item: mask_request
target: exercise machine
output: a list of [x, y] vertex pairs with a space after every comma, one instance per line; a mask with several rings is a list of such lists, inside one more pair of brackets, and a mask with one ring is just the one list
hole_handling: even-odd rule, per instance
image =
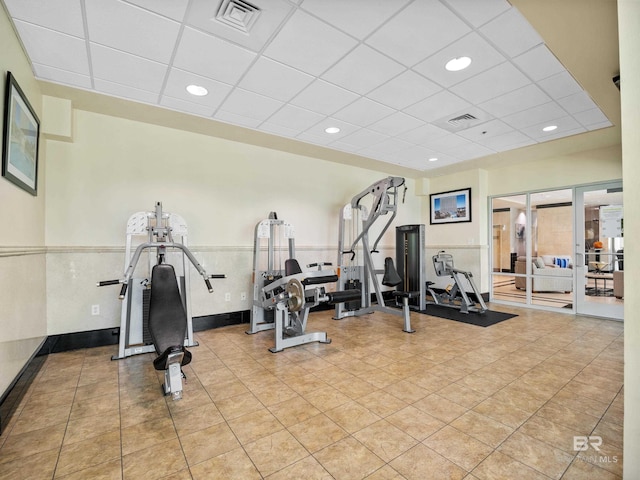
[[426, 307], [426, 279], [424, 255], [425, 235], [425, 227], [422, 223], [412, 225], [404, 225], [396, 227], [396, 259], [397, 271], [403, 282], [398, 287], [398, 289], [405, 292], [416, 292], [418, 294], [408, 299], [409, 307], [414, 310], [423, 311]]
[[331, 341], [325, 332], [306, 332], [306, 326], [310, 309], [323, 303], [333, 304], [359, 298], [360, 291], [338, 292], [329, 292], [324, 284], [337, 282], [338, 276], [333, 268], [323, 268], [332, 264], [321, 262], [309, 264], [306, 268], [316, 268], [304, 273], [295, 257], [295, 230], [292, 225], [277, 218], [277, 213], [271, 212], [268, 218], [258, 223], [255, 228], [254, 245], [253, 299], [249, 329], [245, 333], [252, 334], [267, 330], [274, 330], [275, 346], [269, 350], [275, 354], [287, 348], [314, 342], [327, 343]]
[[[385, 257], [384, 269], [375, 269], [372, 253], [379, 253], [377, 249], [378, 244], [396, 216], [399, 197], [399, 189], [406, 183], [403, 177], [387, 177], [373, 184], [358, 194], [342, 208], [340, 217], [338, 253], [339, 290], [356, 290], [361, 292], [359, 300], [336, 304], [335, 315], [336, 320], [351, 316], [360, 316], [378, 311], [402, 316], [404, 321], [403, 331], [410, 333], [414, 332], [410, 323], [409, 300], [418, 296], [420, 291], [394, 290], [391, 295], [402, 301], [402, 310], [386, 305], [381, 286], [396, 287], [404, 283], [395, 268], [392, 257]], [[372, 228], [383, 215], [389, 219], [383, 225], [371, 247], [368, 235]], [[370, 285], [373, 285], [376, 303], [372, 303]], [[372, 200], [368, 207], [365, 199]]]
[[287, 259], [285, 263], [285, 275], [261, 288], [262, 305], [265, 310], [274, 312], [274, 329], [275, 347], [268, 349], [274, 353], [279, 352], [287, 348], [314, 342], [332, 343], [325, 332], [307, 332], [306, 327], [310, 309], [323, 303], [331, 305], [360, 298], [360, 292], [356, 290], [329, 292], [323, 284], [334, 283], [339, 279], [334, 269], [320, 269], [321, 265], [313, 264], [309, 266], [317, 266], [318, 270], [303, 272], [296, 259]]
[[246, 334], [253, 334], [274, 328], [274, 310], [263, 307], [262, 289], [269, 284], [285, 276], [284, 265], [285, 260], [295, 258], [295, 229], [293, 225], [277, 218], [277, 212], [270, 212], [268, 218], [259, 222], [255, 227], [254, 236], [253, 272], [252, 277], [252, 308], [250, 314], [250, 324]]
[[[122, 279], [98, 282], [98, 286], [121, 284], [119, 297], [122, 301], [120, 333], [118, 355], [113, 356], [112, 360], [122, 359], [133, 355], [155, 352], [157, 356], [153, 362], [155, 370], [165, 370], [164, 394], [172, 396], [175, 401], [182, 398], [182, 367], [191, 361], [192, 355], [185, 347], [198, 346], [193, 337], [192, 318], [190, 314], [189, 277], [189, 261], [203, 278], [209, 292], [214, 292], [209, 279], [226, 277], [220, 274], [209, 276], [187, 247], [187, 226], [183, 218], [176, 214], [163, 212], [161, 202], [157, 202], [153, 212], [137, 212], [128, 219], [125, 253], [125, 271]], [[146, 251], [150, 276], [134, 277], [138, 263]], [[147, 241], [138, 244], [132, 254], [134, 240], [146, 235]], [[174, 265], [180, 269], [178, 274]]]
[[[432, 259], [435, 272], [438, 277], [450, 277], [454, 281], [453, 285], [447, 286], [442, 293], [436, 292], [433, 286], [434, 282], [427, 282], [427, 288], [433, 300], [427, 303], [458, 309], [464, 314], [472, 312], [482, 314], [487, 311], [487, 306], [473, 279], [471, 272], [455, 269], [452, 255], [446, 253], [442, 250], [438, 254], [433, 256]], [[468, 284], [471, 288], [474, 296], [478, 303], [472, 301], [466, 290]]]

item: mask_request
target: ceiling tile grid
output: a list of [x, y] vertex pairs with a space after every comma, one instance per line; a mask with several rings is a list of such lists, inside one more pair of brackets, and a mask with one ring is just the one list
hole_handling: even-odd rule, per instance
[[[7, 0], [3, 1], [39, 79], [149, 104], [323, 146], [422, 171], [609, 126], [611, 122], [547, 46], [521, 13], [506, 0], [395, 0], [391, 2], [360, 0]], [[445, 70], [446, 61], [462, 56], [471, 57], [470, 67], [460, 71]], [[209, 94], [198, 98], [185, 91], [188, 84], [205, 87]], [[338, 133], [326, 133], [328, 127], [338, 127]]]

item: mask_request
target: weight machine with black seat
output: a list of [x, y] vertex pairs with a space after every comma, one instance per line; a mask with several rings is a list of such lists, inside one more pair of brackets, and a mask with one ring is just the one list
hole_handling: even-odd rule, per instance
[[[342, 208], [340, 217], [338, 254], [339, 290], [359, 290], [361, 294], [359, 300], [337, 304], [334, 318], [338, 320], [350, 316], [360, 316], [378, 311], [402, 316], [404, 321], [403, 331], [410, 333], [415, 331], [411, 328], [409, 300], [420, 296], [420, 291], [408, 291], [397, 289], [391, 294], [402, 301], [402, 310], [386, 305], [381, 286], [397, 287], [404, 282], [398, 274], [391, 257], [387, 257], [384, 262], [384, 270], [375, 269], [372, 253], [378, 253], [377, 246], [397, 214], [398, 190], [406, 183], [403, 177], [387, 177], [373, 184], [358, 194]], [[390, 213], [390, 217], [378, 235], [371, 248], [369, 242], [369, 231], [379, 218]], [[376, 305], [371, 302], [370, 284], [373, 285], [376, 298]], [[362, 200], [370, 196], [372, 197], [370, 207], [366, 206]]]
[[334, 269], [322, 269], [331, 263], [318, 262], [306, 266], [317, 270], [303, 272], [295, 258], [295, 230], [292, 225], [278, 219], [276, 212], [271, 212], [268, 218], [256, 224], [254, 243], [253, 300], [249, 330], [245, 333], [253, 334], [270, 329], [274, 329], [275, 345], [270, 351], [275, 353], [287, 348], [314, 342], [331, 343], [325, 332], [307, 332], [306, 327], [310, 309], [323, 303], [334, 304], [359, 298], [361, 292], [353, 290], [348, 292], [328, 292], [322, 284], [337, 282], [338, 277]]
[[[189, 261], [203, 278], [209, 292], [214, 292], [209, 279], [226, 277], [222, 274], [209, 276], [187, 247], [187, 226], [183, 218], [176, 214], [162, 212], [162, 203], [157, 201], [154, 212], [137, 212], [130, 217], [127, 223], [127, 233], [125, 253], [125, 271], [122, 279], [97, 282], [99, 286], [122, 284], [119, 297], [122, 301], [120, 333], [118, 355], [113, 355], [112, 360], [122, 359], [133, 355], [154, 352], [158, 355], [153, 361], [155, 370], [165, 370], [164, 395], [171, 395], [174, 400], [182, 398], [182, 367], [191, 361], [192, 355], [185, 347], [198, 346], [193, 339], [192, 318], [190, 314], [189, 277]], [[139, 260], [146, 250], [148, 255], [150, 278], [133, 277]], [[138, 244], [132, 255], [133, 238], [146, 235], [148, 241]], [[180, 274], [176, 274], [174, 264], [180, 268]]]
[[[482, 314], [487, 311], [487, 306], [473, 279], [471, 272], [461, 270], [454, 268], [453, 256], [444, 252], [446, 251], [441, 251], [432, 257], [435, 272], [438, 277], [442, 277], [449, 276], [454, 280], [454, 284], [447, 287], [442, 293], [436, 292], [432, 286], [434, 282], [427, 282], [427, 288], [433, 300], [426, 303], [458, 309], [462, 313], [468, 313], [470, 312]], [[471, 288], [478, 303], [472, 301], [466, 291], [468, 284]]]
[[253, 295], [249, 329], [245, 333], [253, 334], [274, 328], [274, 309], [264, 309], [262, 294], [262, 289], [272, 282], [281, 278], [285, 275], [283, 261], [295, 258], [295, 229], [293, 225], [277, 218], [277, 212], [270, 212], [269, 217], [256, 225], [254, 233], [254, 244], [252, 286]]

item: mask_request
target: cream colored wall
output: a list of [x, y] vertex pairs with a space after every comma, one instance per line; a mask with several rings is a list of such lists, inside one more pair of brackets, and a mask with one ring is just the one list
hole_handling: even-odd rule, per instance
[[[180, 213], [190, 226], [189, 243], [200, 261], [210, 273], [226, 273], [227, 279], [214, 281], [215, 294], [209, 295], [195, 275], [191, 286], [194, 316], [250, 309], [254, 225], [273, 211], [295, 226], [297, 251], [302, 264], [320, 260], [335, 262], [337, 254], [338, 216], [341, 207], [368, 186], [387, 175], [360, 168], [340, 165], [299, 155], [170, 128], [74, 109], [72, 138], [64, 141], [48, 140], [46, 241], [49, 249], [47, 260], [48, 332], [52, 334], [112, 327], [119, 324], [119, 304], [116, 287], [96, 289], [96, 281], [120, 277], [123, 270], [126, 221], [133, 212], [153, 210], [155, 201], [162, 201], [165, 211]], [[415, 196], [413, 180], [407, 179], [406, 204], [400, 205], [394, 225], [421, 222], [419, 198]], [[392, 227], [381, 245], [380, 264], [388, 253], [393, 255], [394, 238]], [[91, 317], [91, 305], [100, 305], [101, 315]], [[224, 301], [225, 293], [231, 293], [231, 302]], [[247, 292], [247, 300], [239, 300], [243, 292]]]
[[[4, 226], [0, 239], [0, 336], [0, 397], [46, 337], [46, 302], [44, 230], [45, 152], [41, 147], [39, 161], [38, 196], [33, 196], [0, 177], [0, 225]], [[2, 94], [2, 113], [4, 109], [4, 96], [7, 71], [11, 71], [37, 114], [41, 118], [41, 94], [37, 83], [4, 9], [0, 5], [0, 42], [2, 46], [0, 56], [0, 90]], [[3, 115], [0, 115], [0, 130], [4, 130]]]
[[[622, 107], [622, 152], [625, 187], [623, 198], [625, 209], [625, 238], [634, 239], [640, 237], [640, 219], [636, 209], [640, 204], [640, 191], [635, 184], [636, 179], [640, 178], [640, 134], [640, 62], [637, 49], [640, 44], [640, 0], [618, 0], [618, 10], [620, 49], [621, 99]], [[624, 337], [624, 480], [634, 480], [640, 477], [640, 457], [637, 453], [640, 442], [640, 379], [638, 373], [640, 369], [640, 323], [637, 316], [640, 311], [640, 298], [632, 287], [640, 281], [640, 245], [633, 240], [625, 243], [625, 291], [633, 293], [625, 295], [624, 310], [625, 326]]]

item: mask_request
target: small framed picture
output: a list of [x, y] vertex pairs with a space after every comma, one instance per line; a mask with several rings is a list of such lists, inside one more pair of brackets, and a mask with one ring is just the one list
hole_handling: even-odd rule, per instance
[[465, 222], [471, 222], [471, 188], [433, 194], [430, 195], [430, 224], [443, 224]]
[[7, 77], [5, 103], [2, 163], [2, 174], [6, 179], [35, 196], [37, 195], [38, 155], [40, 122], [29, 102], [12, 74], [8, 72]]

